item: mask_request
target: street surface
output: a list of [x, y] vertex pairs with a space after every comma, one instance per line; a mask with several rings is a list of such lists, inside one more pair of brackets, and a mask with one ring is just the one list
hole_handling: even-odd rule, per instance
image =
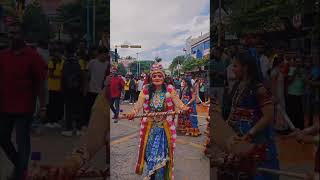
[[[144, 177], [139, 176], [134, 173], [138, 150], [139, 118], [133, 121], [121, 120], [116, 124], [111, 121], [111, 180], [140, 180]], [[209, 180], [209, 160], [203, 154], [203, 144], [205, 140], [204, 134], [199, 137], [178, 136], [175, 151], [175, 165], [174, 172], [176, 180]], [[33, 133], [32, 138], [32, 151], [41, 152], [42, 156], [40, 164], [53, 164], [58, 163], [65, 159], [69, 155], [73, 148], [79, 144], [80, 138], [75, 136], [71, 137], [64, 137], [60, 135], [61, 129], [52, 129], [44, 128], [41, 136]], [[314, 157], [313, 159], [314, 147], [311, 145], [301, 145], [292, 140], [285, 139], [278, 136], [277, 141], [279, 152], [279, 157], [281, 165], [281, 169], [299, 173], [312, 172]], [[91, 160], [91, 167], [95, 169], [102, 169], [105, 165], [105, 157], [104, 148]], [[202, 117], [199, 118], [200, 130], [203, 133], [206, 127], [206, 120]], [[132, 105], [126, 104], [121, 104], [121, 110], [125, 113], [130, 112]], [[206, 116], [205, 108], [198, 106], [198, 115], [202, 116]], [[293, 178], [281, 177], [281, 180], [289, 180]], [[215, 177], [210, 178], [215, 180]], [[96, 180], [92, 178], [90, 180]]]
[[[61, 129], [54, 129], [44, 128], [42, 134], [43, 135], [39, 135], [33, 134], [32, 139], [32, 152], [41, 152], [41, 159], [40, 164], [52, 165], [60, 163], [68, 157], [74, 148], [79, 146], [80, 142], [80, 137], [78, 136], [69, 137], [65, 137], [60, 134]], [[106, 161], [105, 158], [105, 147], [102, 148], [90, 162], [89, 166], [92, 169], [101, 170], [105, 168]], [[100, 180], [103, 178], [83, 178], [83, 180]]]

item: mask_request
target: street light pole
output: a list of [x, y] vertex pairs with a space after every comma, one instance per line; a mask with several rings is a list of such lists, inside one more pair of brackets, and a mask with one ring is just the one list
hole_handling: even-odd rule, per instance
[[136, 55], [137, 53], [137, 77], [139, 74], [139, 66], [138, 55], [139, 53], [137, 51]]
[[222, 21], [221, 14], [221, 0], [219, 0], [219, 17], [218, 32], [218, 47], [222, 46], [221, 45], [221, 19]]
[[86, 11], [87, 19], [87, 38], [86, 36], [87, 40], [87, 48], [91, 47], [90, 46], [89, 43], [90, 45], [90, 37], [89, 39], [90, 35], [90, 15], [89, 2], [91, 1], [87, 0], [86, 2], [86, 6], [87, 10], [86, 8], [87, 12]]
[[93, 23], [92, 21], [93, 27], [93, 31], [92, 29], [93, 33], [92, 31], [93, 37], [93, 45], [95, 45], [95, 39], [96, 41], [95, 36], [96, 36], [95, 32], [96, 26], [95, 22], [96, 16], [96, 0], [93, 0]]

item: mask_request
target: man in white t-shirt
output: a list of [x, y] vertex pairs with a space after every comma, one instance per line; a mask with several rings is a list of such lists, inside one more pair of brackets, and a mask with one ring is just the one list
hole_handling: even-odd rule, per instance
[[86, 126], [88, 125], [91, 113], [91, 109], [97, 96], [101, 91], [103, 87], [107, 69], [108, 68], [107, 53], [106, 49], [102, 47], [98, 48], [98, 53], [96, 58], [91, 60], [87, 65], [87, 69], [88, 83], [87, 89], [88, 87], [88, 92], [86, 96], [86, 110], [85, 121], [83, 125]]
[[137, 100], [139, 96], [141, 91], [142, 91], [144, 83], [143, 78], [144, 77], [139, 77], [137, 89], [137, 94], [136, 98], [137, 96]]

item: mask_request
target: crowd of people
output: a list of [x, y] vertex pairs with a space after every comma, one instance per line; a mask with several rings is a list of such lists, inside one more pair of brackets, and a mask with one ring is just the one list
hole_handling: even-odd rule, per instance
[[[266, 46], [258, 46], [254, 48], [231, 46], [228, 48], [215, 47], [212, 51], [212, 59], [210, 63], [210, 89], [213, 99], [211, 104], [220, 104], [211, 110], [215, 118], [220, 116], [214, 112], [220, 112], [221, 117], [235, 132], [238, 135], [227, 142], [230, 148], [239, 141], [243, 141], [257, 145], [256, 148], [262, 145], [265, 147], [259, 150], [255, 149], [251, 154], [265, 152], [255, 157], [266, 156], [269, 158], [262, 160], [257, 166], [279, 169], [279, 161], [275, 141], [274, 130], [281, 134], [286, 134], [286, 137], [295, 137], [298, 142], [303, 143], [308, 143], [319, 144], [319, 133], [314, 133], [317, 129], [319, 132], [319, 115], [314, 112], [319, 112], [320, 72], [319, 59], [319, 55], [310, 56], [300, 53], [294, 53], [278, 49], [267, 48]], [[254, 177], [256, 179], [278, 179], [278, 175], [264, 174], [250, 174], [250, 156], [243, 159], [240, 153], [229, 160], [231, 154], [227, 153], [225, 162], [218, 169], [218, 178], [222, 179], [242, 176], [246, 178]], [[316, 159], [315, 168], [315, 173], [307, 178], [319, 176], [319, 164]], [[207, 140], [205, 153], [210, 157], [210, 140]], [[236, 166], [235, 161], [244, 163], [242, 167]], [[319, 158], [319, 146], [318, 149], [315, 159]], [[228, 150], [236, 152], [236, 148]], [[313, 133], [314, 137], [309, 135]]]
[[[30, 127], [35, 116], [42, 119], [46, 127], [51, 128], [63, 127], [65, 130], [60, 133], [64, 136], [81, 135], [83, 130], [90, 124], [91, 110], [98, 98], [103, 102], [99, 110], [104, 113], [96, 117], [98, 123], [90, 130], [100, 129], [97, 124], [104, 122], [99, 143], [95, 144], [90, 156], [106, 139], [107, 124], [101, 117], [106, 118], [105, 107], [109, 99], [116, 123], [119, 116], [121, 102], [134, 104], [133, 111], [127, 115], [127, 119], [133, 119], [142, 108], [144, 112], [158, 113], [163, 112], [173, 112], [176, 108], [188, 113], [178, 114], [177, 127], [172, 120], [176, 117], [168, 115], [163, 122], [160, 117], [142, 118], [140, 134], [147, 139], [140, 140], [139, 158], [136, 171], [140, 175], [143, 171], [143, 166], [145, 159], [151, 178], [173, 178], [173, 152], [177, 133], [194, 137], [201, 135], [198, 125], [197, 102], [207, 106], [209, 101], [219, 104], [222, 119], [235, 130], [237, 137], [226, 140], [230, 147], [237, 141], [243, 141], [262, 146], [262, 150], [268, 158], [261, 160], [260, 167], [279, 169], [279, 163], [273, 130], [295, 137], [300, 142], [319, 144], [319, 119], [320, 87], [320, 72], [319, 55], [309, 56], [277, 49], [268, 48], [264, 46], [243, 49], [236, 46], [231, 46], [226, 49], [219, 47], [213, 49], [210, 64], [210, 89], [206, 79], [202, 77], [194, 77], [190, 74], [178, 77], [166, 76], [161, 65], [157, 63], [152, 65], [150, 74], [136, 77], [130, 75], [123, 77], [118, 74], [115, 67], [111, 68], [111, 76], [108, 80], [110, 65], [108, 59], [108, 50], [102, 46], [88, 50], [84, 41], [64, 44], [60, 42], [46, 43], [41, 42], [35, 47], [27, 46], [23, 39], [23, 31], [19, 23], [12, 23], [9, 28], [9, 48], [0, 52], [0, 142], [1, 148], [15, 167], [15, 174], [17, 179], [24, 179], [27, 172], [31, 146], [30, 141]], [[224, 179], [231, 175], [253, 176], [257, 179], [278, 179], [276, 175], [257, 174], [253, 175], [246, 169], [242, 169], [229, 162], [225, 162], [225, 165], [218, 168], [218, 177]], [[10, 139], [14, 128], [16, 133], [17, 151]], [[316, 172], [319, 172], [319, 161], [315, 164]], [[78, 154], [81, 161], [84, 154], [81, 150]], [[155, 170], [157, 166], [164, 162], [165, 166]], [[108, 84], [105, 92], [101, 90]], [[210, 148], [210, 141], [205, 145]], [[315, 139], [311, 134], [318, 135]]]
[[[109, 61], [107, 61], [107, 49], [100, 47], [91, 49], [93, 54], [89, 54], [84, 41], [81, 41], [77, 43], [64, 44], [60, 42], [54, 42], [49, 44], [48, 53], [48, 57], [44, 56], [43, 59], [47, 59], [48, 75], [47, 83], [48, 91], [47, 114], [47, 121], [45, 126], [49, 128], [59, 128], [64, 126], [65, 130], [60, 133], [65, 136], [80, 135], [83, 133], [80, 131], [88, 126], [91, 109], [96, 97], [104, 86], [106, 73], [109, 66]], [[78, 43], [78, 48], [76, 48]]]
[[[151, 83], [150, 80], [149, 74], [143, 74], [139, 76], [135, 77], [134, 75], [126, 75], [125, 77], [117, 73], [117, 68], [113, 66], [110, 82], [111, 86], [110, 93], [112, 100], [111, 105], [112, 103], [111, 109], [114, 115], [113, 118], [116, 123], [119, 116], [120, 108], [120, 104], [123, 103], [135, 104], [137, 102], [139, 95], [143, 89], [144, 86]], [[185, 74], [187, 75], [173, 77], [167, 75], [165, 79], [165, 85], [172, 85], [176, 90], [181, 100], [186, 98], [186, 93], [190, 97], [189, 101], [191, 106], [194, 101], [196, 105], [206, 101], [208, 98], [208, 85], [205, 78], [199, 77], [194, 77], [190, 74]], [[196, 108], [194, 108], [194, 112], [196, 113]]]
[[[320, 93], [318, 84], [320, 77], [319, 56], [310, 56], [295, 52], [278, 49], [269, 49], [267, 52], [267, 47], [263, 46], [259, 46], [255, 48], [248, 49], [249, 53], [253, 56], [256, 63], [257, 75], [259, 79], [263, 84], [266, 89], [270, 92], [274, 103], [280, 104], [281, 110], [286, 113], [296, 128], [303, 129], [308, 126], [312, 125], [314, 121], [315, 113], [319, 111], [319, 99]], [[212, 51], [214, 59], [211, 64], [212, 68], [210, 77], [212, 80], [211, 84], [214, 96], [218, 98], [219, 103], [225, 108], [223, 110], [227, 115], [229, 111], [228, 98], [226, 95], [230, 94], [237, 80], [233, 70], [235, 56], [239, 50], [236, 45], [229, 48], [216, 48]], [[276, 112], [274, 117], [277, 124], [276, 129], [284, 133], [288, 133], [290, 130]], [[275, 106], [275, 110], [279, 110]]]

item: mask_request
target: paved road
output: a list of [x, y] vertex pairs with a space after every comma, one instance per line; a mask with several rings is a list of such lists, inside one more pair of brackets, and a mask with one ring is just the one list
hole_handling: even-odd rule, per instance
[[[124, 120], [116, 124], [111, 121], [111, 179], [118, 180], [136, 180], [143, 178], [134, 174], [134, 168], [137, 156], [139, 121], [137, 118], [134, 122]], [[196, 138], [192, 137], [178, 136], [177, 141], [177, 145], [175, 153], [175, 176], [177, 180], [209, 180], [209, 161], [202, 153], [203, 149], [202, 145], [205, 140], [204, 134], [201, 136]], [[66, 138], [68, 137], [63, 137], [58, 133], [62, 130], [56, 129], [49, 129], [45, 128], [43, 136], [32, 135], [32, 151], [38, 151], [42, 152], [42, 158], [41, 163], [48, 164], [57, 163], [63, 160], [79, 142], [80, 138], [76, 137]], [[314, 147], [307, 145], [301, 145], [292, 140], [284, 139], [278, 136], [277, 143], [279, 151], [279, 157], [282, 169], [292, 171], [304, 173], [312, 171], [313, 167], [313, 157]], [[103, 168], [105, 165], [105, 156], [103, 148], [93, 159], [91, 165], [95, 168]], [[205, 118], [199, 118], [201, 132], [204, 132], [206, 125]], [[128, 112], [133, 106], [125, 104], [121, 106], [123, 112]], [[199, 115], [205, 116], [205, 110], [198, 108]], [[281, 177], [281, 180], [290, 180], [290, 178]], [[213, 176], [211, 179], [215, 179]]]
[[[73, 148], [78, 146], [81, 142], [80, 137], [75, 136], [71, 137], [64, 137], [60, 135], [60, 129], [52, 129], [44, 128], [41, 136], [33, 134], [32, 137], [32, 151], [37, 152], [41, 152], [41, 164], [56, 164], [63, 161], [72, 152]], [[105, 150], [101, 149], [91, 161], [89, 166], [95, 169], [101, 169], [105, 168]], [[101, 178], [92, 178], [89, 180], [101, 180]]]

